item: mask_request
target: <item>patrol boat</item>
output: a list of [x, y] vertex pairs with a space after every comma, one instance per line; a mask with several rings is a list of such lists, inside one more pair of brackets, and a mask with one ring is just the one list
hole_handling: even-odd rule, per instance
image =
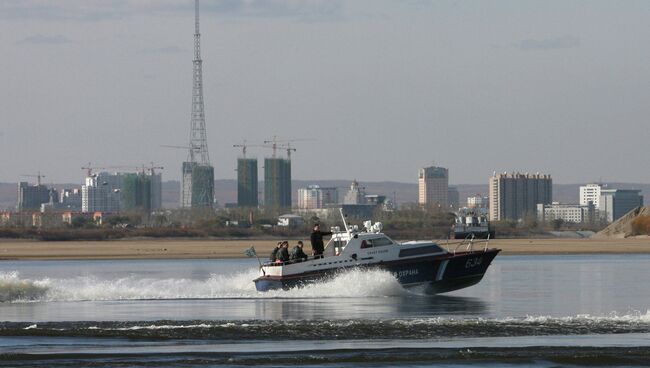
[[478, 283], [483, 277], [493, 259], [502, 250], [494, 248], [488, 249], [488, 241], [482, 249], [474, 249], [473, 238], [468, 240], [456, 243], [453, 250], [443, 248], [440, 244], [430, 241], [420, 241], [396, 242], [381, 232], [382, 224], [369, 221], [364, 222], [364, 229], [360, 231], [357, 226], [348, 227], [344, 218], [345, 231], [341, 231], [338, 227], [332, 228], [332, 238], [327, 244], [322, 258], [310, 258], [304, 262], [266, 263], [260, 266], [260, 276], [254, 280], [257, 291], [263, 291], [299, 287], [334, 277], [343, 271], [355, 268], [370, 269], [380, 269], [390, 271], [402, 286], [409, 288], [417, 287], [427, 294], [444, 293], [468, 287]]

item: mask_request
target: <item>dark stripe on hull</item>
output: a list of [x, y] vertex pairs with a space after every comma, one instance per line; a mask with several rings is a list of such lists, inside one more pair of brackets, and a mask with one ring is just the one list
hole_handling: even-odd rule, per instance
[[496, 249], [491, 249], [486, 251], [462, 252], [440, 256], [406, 260], [399, 260], [375, 264], [332, 269], [309, 273], [281, 277], [273, 276], [261, 277], [255, 280], [257, 291], [266, 291], [276, 289], [289, 289], [329, 279], [347, 270], [355, 267], [369, 269], [383, 269], [392, 273], [404, 287], [427, 285], [426, 291], [430, 293], [443, 293], [471, 286], [479, 282], [482, 278], [491, 262], [500, 250]]

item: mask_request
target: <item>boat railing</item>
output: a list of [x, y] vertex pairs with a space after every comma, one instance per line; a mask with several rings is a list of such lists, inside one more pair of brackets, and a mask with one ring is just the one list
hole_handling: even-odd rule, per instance
[[[466, 251], [470, 252], [474, 252], [474, 245], [475, 235], [472, 233], [466, 236], [461, 242], [459, 242], [453, 250], [453, 254], [455, 255], [459, 248], [463, 247], [464, 246], [466, 247]], [[483, 252], [487, 251], [490, 237], [490, 234], [488, 234], [484, 245]]]

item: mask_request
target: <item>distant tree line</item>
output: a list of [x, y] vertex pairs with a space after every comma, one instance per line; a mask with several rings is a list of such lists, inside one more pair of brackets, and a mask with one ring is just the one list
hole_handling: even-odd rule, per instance
[[[164, 238], [307, 238], [314, 224], [318, 222], [323, 230], [338, 225], [344, 231], [340, 214], [335, 211], [324, 219], [315, 213], [303, 214], [304, 224], [290, 227], [277, 226], [278, 216], [284, 212], [277, 210], [250, 208], [238, 208], [214, 210], [207, 209], [178, 209], [162, 211], [149, 215], [141, 211], [126, 212], [119, 215], [107, 217], [100, 223], [87, 216], [76, 216], [71, 219], [71, 223], [52, 228], [41, 228], [21, 226], [0, 226], [0, 238], [22, 238], [48, 240], [104, 240], [139, 237]], [[455, 214], [434, 208], [422, 208], [415, 204], [402, 206], [399, 210], [388, 211], [378, 208], [370, 219], [347, 218], [348, 225], [356, 225], [362, 230], [364, 219], [382, 223], [384, 233], [397, 240], [423, 239], [432, 240], [453, 238]], [[569, 231], [586, 230], [599, 231], [605, 225], [599, 224], [573, 224], [558, 219], [545, 223], [539, 223], [536, 217], [531, 216], [519, 221], [504, 221], [491, 223], [498, 238], [521, 237], [541, 237], [548, 236], [548, 231]], [[650, 217], [642, 216], [634, 222], [635, 231], [640, 234], [650, 234]]]

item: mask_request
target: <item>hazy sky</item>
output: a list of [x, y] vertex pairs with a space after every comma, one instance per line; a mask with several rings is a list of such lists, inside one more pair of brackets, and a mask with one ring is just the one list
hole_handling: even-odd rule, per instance
[[[416, 181], [418, 168], [434, 163], [449, 168], [451, 183], [485, 183], [493, 171], [549, 172], [557, 183], [576, 183], [595, 180], [650, 182], [650, 22], [650, 1], [455, 1], [325, 0], [321, 1], [203, 0], [201, 18], [206, 114], [209, 148], [216, 178], [235, 178], [237, 150], [231, 146], [244, 140], [256, 144], [274, 135], [286, 138], [316, 138], [297, 143], [293, 158], [294, 179], [340, 179]], [[1, 0], [0, 9], [0, 182], [14, 182], [39, 170], [47, 175], [47, 182], [82, 182], [84, 172], [79, 168], [88, 162], [98, 165], [139, 165], [153, 161], [165, 167], [163, 179], [178, 179], [186, 151], [162, 148], [162, 144], [187, 145], [189, 138], [193, 33], [193, 0]], [[263, 157], [269, 151], [249, 148], [250, 156]]]

